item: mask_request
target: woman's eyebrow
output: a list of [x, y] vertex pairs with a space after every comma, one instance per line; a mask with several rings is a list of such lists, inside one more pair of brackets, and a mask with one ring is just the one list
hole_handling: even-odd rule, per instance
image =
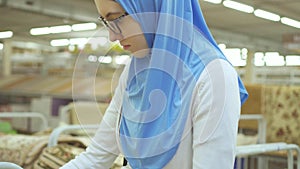
[[108, 12], [105, 16], [106, 19], [111, 17], [113, 15], [121, 14], [121, 12]]

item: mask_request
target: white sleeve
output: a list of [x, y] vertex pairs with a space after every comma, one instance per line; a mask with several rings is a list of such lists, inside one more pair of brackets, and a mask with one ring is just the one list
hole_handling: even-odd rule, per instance
[[232, 169], [234, 164], [235, 153], [237, 132], [238, 122], [240, 114], [240, 105], [241, 107], [238, 82], [237, 78], [238, 78], [237, 74], [233, 67], [227, 62], [221, 59], [217, 59], [209, 63], [199, 78], [197, 86], [194, 93], [192, 106], [193, 118], [193, 169]]
[[116, 138], [116, 131], [117, 121], [121, 107], [122, 101], [122, 97], [125, 90], [126, 82], [128, 71], [128, 64], [124, 69], [120, 78], [119, 83], [115, 91], [115, 93], [109, 106], [108, 107], [102, 120], [100, 126], [95, 135], [92, 139], [91, 144], [87, 147], [86, 151], [82, 153], [74, 159], [69, 162], [59, 169], [107, 169], [111, 167], [114, 161], [120, 152], [118, 146]]

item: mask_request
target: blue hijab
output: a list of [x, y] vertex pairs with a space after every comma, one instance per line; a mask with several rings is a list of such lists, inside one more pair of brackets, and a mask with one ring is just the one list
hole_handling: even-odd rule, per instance
[[[126, 158], [129, 162], [132, 168], [155, 169], [163, 168], [172, 158], [175, 154], [182, 139], [191, 129], [186, 126], [190, 110], [192, 94], [198, 79], [207, 64], [214, 59], [222, 59], [227, 60], [215, 42], [206, 24], [197, 0], [116, 0], [141, 26], [151, 52], [145, 58], [137, 58], [133, 57], [130, 65], [126, 90], [124, 94], [120, 124], [120, 141], [122, 150]], [[240, 100], [242, 104], [247, 99], [248, 95], [239, 77], [238, 80], [240, 91]]]

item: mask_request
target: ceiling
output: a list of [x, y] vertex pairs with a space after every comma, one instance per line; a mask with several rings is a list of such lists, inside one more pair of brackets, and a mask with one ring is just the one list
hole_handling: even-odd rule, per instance
[[[48, 45], [52, 39], [89, 37], [98, 31], [74, 32], [70, 33], [35, 36], [29, 35], [29, 30], [34, 27], [39, 27], [88, 22], [97, 22], [98, 14], [93, 0], [0, 0], [0, 31], [11, 30], [15, 33], [13, 39], [21, 41], [29, 41], [36, 42], [40, 44]], [[211, 30], [214, 37], [220, 43], [225, 43], [229, 46], [236, 47], [247, 47], [254, 50], [274, 50], [286, 53], [300, 53], [300, 49], [288, 50], [282, 46], [282, 36], [289, 34], [300, 34], [300, 29], [284, 25], [279, 22], [274, 22], [259, 18], [251, 14], [244, 13], [231, 9], [225, 7], [221, 4], [213, 4], [200, 0], [202, 10], [208, 25]], [[252, 6], [256, 9], [261, 9], [294, 19], [300, 21], [300, 0], [235, 0]]]
[[[245, 45], [248, 43], [253, 43], [257, 48], [262, 47], [267, 49], [269, 48], [273, 49], [277, 47], [280, 51], [286, 51], [282, 46], [282, 36], [289, 34], [300, 34], [300, 29], [299, 29], [285, 25], [279, 22], [275, 22], [256, 17], [253, 13], [251, 14], [241, 12], [224, 7], [222, 4], [217, 5], [206, 2], [200, 0], [201, 7], [203, 11], [206, 21], [216, 38], [234, 41], [236, 39], [241, 39], [236, 41]], [[252, 6], [256, 9], [260, 9], [275, 13], [283, 17], [283, 16], [291, 18], [300, 21], [300, 0], [234, 0]], [[216, 30], [214, 34], [214, 29], [221, 30], [221, 34]], [[225, 34], [228, 32], [229, 36]]]

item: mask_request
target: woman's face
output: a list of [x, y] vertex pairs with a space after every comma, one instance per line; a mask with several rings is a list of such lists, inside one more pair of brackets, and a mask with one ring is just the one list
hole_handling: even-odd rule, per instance
[[109, 33], [109, 37], [110, 41], [114, 41], [119, 40], [124, 49], [130, 51], [135, 57], [139, 57], [140, 58], [146, 56], [149, 52], [148, 46], [144, 35], [140, 26], [133, 18], [128, 15], [125, 14], [125, 10], [118, 3], [113, 0], [95, 0], [95, 3], [97, 7], [99, 13], [102, 18], [108, 22], [114, 23], [115, 25], [116, 30], [118, 30], [117, 33], [112, 30], [108, 27]]

